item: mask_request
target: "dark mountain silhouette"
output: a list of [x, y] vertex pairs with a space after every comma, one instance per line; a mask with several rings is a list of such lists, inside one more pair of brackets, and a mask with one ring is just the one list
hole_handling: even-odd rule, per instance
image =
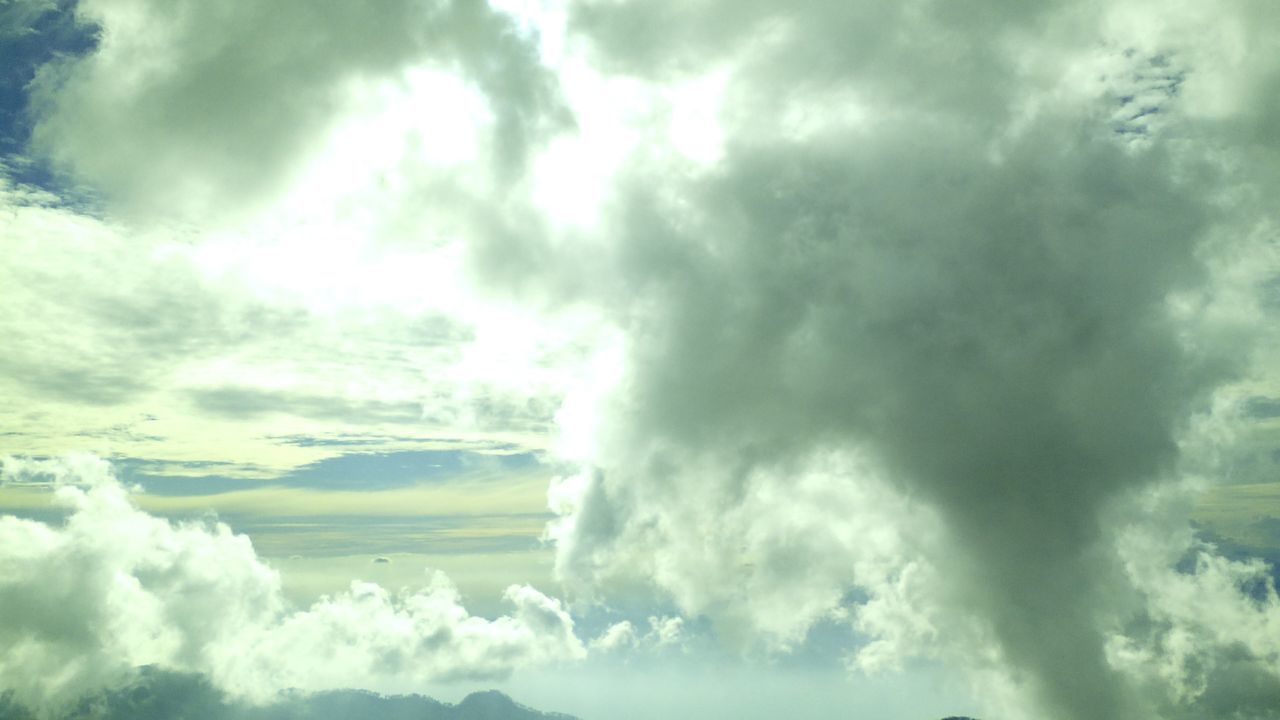
[[542, 713], [517, 703], [504, 694], [495, 690], [471, 693], [457, 705], [451, 707], [455, 714], [447, 716], [452, 720], [577, 720], [571, 716], [559, 713]]
[[[59, 716], [56, 720], [577, 720], [571, 716], [557, 713], [542, 713], [522, 705], [500, 692], [492, 690], [471, 694], [455, 705], [418, 695], [386, 696], [362, 690], [342, 690], [313, 693], [294, 692], [267, 706], [254, 706], [227, 698], [203, 676], [143, 668], [138, 679], [127, 687], [87, 697]], [[0, 695], [0, 720], [37, 720], [36, 715], [15, 702], [10, 694]]]
[[[202, 675], [142, 668], [136, 681], [121, 689], [101, 693], [81, 700], [76, 706], [57, 716], [54, 720], [579, 720], [567, 714], [540, 712], [520, 704], [501, 692], [494, 690], [472, 693], [455, 705], [419, 695], [386, 696], [363, 690], [341, 690], [312, 693], [291, 692], [269, 706], [254, 706], [229, 699]], [[0, 720], [45, 720], [15, 702], [11, 693], [0, 693]], [[976, 720], [967, 716], [949, 716], [941, 720]]]

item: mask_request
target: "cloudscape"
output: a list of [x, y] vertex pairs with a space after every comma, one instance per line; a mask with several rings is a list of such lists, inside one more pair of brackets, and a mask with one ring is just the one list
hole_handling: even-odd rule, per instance
[[1057, 720], [1261, 720], [1280, 717], [1280, 337], [1280, 7], [1266, 0], [1062, 2], [812, 0], [443, 0], [223, 2], [188, 0], [2, 0], [0, 13], [0, 717], [567, 717], [630, 720], [682, 717]]

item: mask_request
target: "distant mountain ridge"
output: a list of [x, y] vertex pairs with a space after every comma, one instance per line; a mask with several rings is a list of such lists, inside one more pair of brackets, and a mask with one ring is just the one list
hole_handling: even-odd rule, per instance
[[[52, 720], [580, 720], [574, 716], [555, 712], [540, 712], [519, 703], [496, 689], [471, 693], [455, 705], [421, 695], [384, 695], [364, 690], [337, 690], [312, 693], [288, 692], [277, 702], [264, 706], [254, 706], [229, 699], [202, 675], [164, 671], [149, 667], [142, 668], [136, 681], [123, 688], [88, 697]], [[44, 720], [15, 702], [11, 693], [0, 693], [0, 720]], [[940, 720], [977, 720], [967, 716], [948, 716]]]
[[[341, 690], [312, 693], [288, 693], [277, 702], [264, 706], [254, 706], [228, 699], [203, 676], [144, 668], [138, 680], [127, 687], [85, 698], [57, 720], [579, 720], [570, 715], [536, 711], [495, 690], [472, 693], [456, 704], [444, 703], [422, 695], [387, 696], [363, 690]], [[0, 695], [0, 720], [36, 720], [36, 715], [14, 702], [11, 694]]]

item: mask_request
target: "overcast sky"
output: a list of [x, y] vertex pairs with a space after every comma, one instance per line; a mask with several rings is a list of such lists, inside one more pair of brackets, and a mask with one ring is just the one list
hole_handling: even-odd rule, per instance
[[1280, 6], [1269, 0], [1104, 1], [441, 0], [222, 2], [192, 0], [0, 0], [0, 692], [52, 716], [88, 694], [124, 686], [142, 665], [201, 674], [232, 697], [264, 703], [286, 688], [421, 692], [452, 701], [478, 687], [501, 687], [535, 707], [603, 718], [874, 716], [891, 720], [965, 713], [1006, 720], [1272, 718], [1280, 704], [1280, 361], [1275, 330], [1280, 310]]

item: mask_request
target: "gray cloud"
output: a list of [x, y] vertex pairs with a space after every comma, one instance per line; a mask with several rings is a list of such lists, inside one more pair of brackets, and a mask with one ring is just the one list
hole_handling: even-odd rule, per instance
[[1268, 419], [1280, 417], [1280, 401], [1274, 398], [1262, 397], [1251, 397], [1244, 403], [1243, 412], [1247, 417], [1255, 419]]
[[[1187, 51], [1188, 79], [1160, 92], [1162, 124], [1143, 121], [1140, 146], [1112, 119], [1135, 100], [1095, 78], [1075, 85], [1074, 68], [1129, 63], [1136, 78], [1154, 62], [1108, 34], [1109, 16], [1066, 6], [813, 4], [794, 9], [759, 3], [586, 3], [576, 18], [606, 68], [666, 79], [744, 54], [729, 83], [724, 160], [695, 172], [656, 151], [630, 165], [609, 213], [605, 240], [557, 255], [542, 246], [513, 254], [541, 258], [548, 293], [605, 307], [628, 334], [627, 372], [613, 395], [601, 400], [594, 470], [561, 485], [560, 566], [570, 579], [599, 582], [630, 571], [656, 581], [689, 612], [726, 617], [772, 603], [810, 621], [839, 606], [842, 586], [870, 585], [874, 600], [859, 614], [863, 629], [902, 634], [902, 644], [924, 652], [941, 634], [981, 640], [966, 655], [971, 666], [994, 663], [1036, 716], [1049, 718], [1152, 717], [1156, 705], [1106, 657], [1112, 631], [1140, 600], [1133, 581], [1123, 579], [1108, 513], [1118, 502], [1178, 473], [1181, 444], [1220, 386], [1242, 373], [1249, 348], [1215, 317], [1217, 259], [1268, 213], [1234, 189], [1267, 174], [1242, 145], [1226, 150], [1247, 172], [1221, 173], [1222, 136], [1175, 100], [1182, 86], [1203, 89], [1216, 70], [1203, 54]], [[818, 465], [833, 500], [871, 474], [937, 516], [940, 540], [892, 540], [881, 553], [844, 542], [830, 524], [876, 525], [812, 502], [814, 458], [834, 452], [863, 454], [868, 468]], [[796, 104], [820, 114], [845, 93], [864, 103], [865, 117], [846, 125], [834, 112], [801, 134], [784, 117]], [[852, 512], [911, 512], [881, 498]], [[907, 607], [881, 624], [896, 591]], [[756, 614], [757, 629], [796, 632]]]
[[[1180, 423], [1201, 403], [1222, 369], [1184, 350], [1162, 304], [1166, 293], [1196, 278], [1192, 246], [1203, 221], [1188, 193], [1160, 179], [1174, 174], [1159, 156], [1133, 160], [1102, 143], [1057, 147], [1046, 159], [1040, 139], [1017, 148], [1003, 167], [993, 167], [959, 141], [930, 142], [921, 132], [880, 138], [876, 148], [775, 148], [741, 156], [714, 182], [685, 194], [703, 198], [710, 223], [684, 232], [660, 221], [672, 212], [662, 204], [645, 225], [633, 212], [626, 221], [628, 246], [645, 254], [626, 264], [652, 304], [635, 328], [640, 337], [625, 434], [656, 452], [607, 467], [604, 493], [619, 483], [645, 481], [629, 468], [651, 466], [660, 474], [678, 473], [689, 452], [740, 466], [804, 455], [831, 443], [864, 442], [888, 468], [890, 476], [937, 507], [962, 550], [949, 560], [957, 598], [990, 619], [1010, 662], [1041, 681], [1048, 705], [1063, 717], [1105, 717], [1127, 707], [1102, 665], [1101, 639], [1090, 614], [1098, 588], [1098, 511], [1110, 495], [1157, 477], [1172, 467]], [[634, 202], [642, 208], [661, 203], [643, 193]], [[907, 163], [897, 153], [923, 145]]]
[[192, 390], [187, 393], [194, 405], [203, 412], [232, 418], [243, 419], [275, 413], [288, 414], [306, 418], [336, 420], [352, 423], [412, 423], [421, 421], [423, 416], [422, 405], [411, 402], [356, 401], [338, 397], [231, 386]]
[[531, 143], [568, 120], [556, 99], [553, 80], [539, 65], [532, 42], [515, 30], [514, 23], [479, 0], [399, 1], [372, 8], [337, 2], [291, 2], [214, 8], [204, 3], [80, 2], [77, 12], [103, 26], [101, 48], [82, 59], [47, 65], [36, 78], [32, 105], [37, 119], [33, 137], [37, 150], [109, 194], [120, 206], [153, 211], [228, 209], [275, 190], [345, 106], [350, 81], [394, 77], [407, 66], [429, 63], [456, 70], [488, 96], [496, 120], [493, 139], [499, 175], [518, 173]]

